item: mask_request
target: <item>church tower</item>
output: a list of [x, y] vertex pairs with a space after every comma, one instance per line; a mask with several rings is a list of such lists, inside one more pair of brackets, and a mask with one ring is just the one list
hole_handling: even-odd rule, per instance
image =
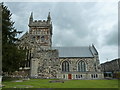
[[33, 44], [38, 46], [43, 49], [50, 49], [52, 45], [52, 25], [50, 13], [49, 11], [48, 15], [47, 20], [34, 20], [33, 17], [33, 13], [31, 13], [29, 20], [29, 26], [28, 24], [29, 28], [29, 32], [31, 36], [31, 43], [33, 43]]

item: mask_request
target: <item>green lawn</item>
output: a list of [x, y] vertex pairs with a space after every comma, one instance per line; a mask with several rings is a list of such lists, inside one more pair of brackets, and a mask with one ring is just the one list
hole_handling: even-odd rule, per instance
[[67, 80], [63, 83], [49, 83], [49, 80], [51, 79], [29, 79], [31, 80], [20, 82], [5, 81], [1, 84], [5, 85], [4, 89], [5, 88], [118, 88], [118, 80]]

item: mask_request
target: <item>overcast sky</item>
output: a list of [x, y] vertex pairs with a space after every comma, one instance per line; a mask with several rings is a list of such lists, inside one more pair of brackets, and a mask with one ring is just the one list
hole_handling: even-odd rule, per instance
[[52, 40], [53, 42], [53, 46], [74, 46], [72, 47], [79, 46], [88, 46], [92, 44], [93, 43], [97, 49], [99, 53], [100, 62], [102, 63], [110, 60], [118, 58], [118, 3], [116, 2], [69, 2], [44, 2], [46, 3], [40, 2], [20, 2], [22, 3], [18, 2], [6, 2], [5, 5], [7, 5], [12, 13], [12, 20], [15, 21], [15, 27], [19, 30], [23, 30], [24, 32], [22, 33], [24, 33], [29, 30], [28, 26], [28, 22], [30, 15], [31, 12], [33, 12], [34, 20], [40, 20], [47, 19], [48, 13], [50, 10], [53, 26], [53, 36]]

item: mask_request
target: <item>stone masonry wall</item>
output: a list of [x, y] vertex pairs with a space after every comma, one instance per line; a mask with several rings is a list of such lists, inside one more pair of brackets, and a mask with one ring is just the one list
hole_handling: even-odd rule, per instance
[[59, 62], [60, 64], [58, 56], [58, 51], [56, 50], [45, 50], [43, 51], [38, 51], [36, 55], [35, 53], [35, 55], [31, 62], [32, 62], [31, 67], [32, 67], [31, 70], [31, 75], [32, 77], [36, 76], [44, 78], [50, 77], [48, 78], [56, 78], [56, 76], [59, 70], [59, 64], [60, 66]]
[[[69, 63], [70, 72], [76, 72], [77, 70], [77, 65], [80, 60], [84, 61], [86, 65], [86, 71], [93, 72], [95, 71], [95, 68], [94, 63], [96, 62], [94, 58], [60, 58], [60, 71], [62, 71], [62, 62], [66, 61], [70, 62]], [[98, 68], [97, 71], [99, 71]], [[96, 68], [97, 68], [97, 67], [96, 66]]]

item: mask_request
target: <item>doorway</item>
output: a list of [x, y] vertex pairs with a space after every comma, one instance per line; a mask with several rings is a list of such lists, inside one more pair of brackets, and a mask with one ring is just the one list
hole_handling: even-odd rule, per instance
[[68, 74], [68, 79], [72, 79], [72, 75], [70, 74]]

